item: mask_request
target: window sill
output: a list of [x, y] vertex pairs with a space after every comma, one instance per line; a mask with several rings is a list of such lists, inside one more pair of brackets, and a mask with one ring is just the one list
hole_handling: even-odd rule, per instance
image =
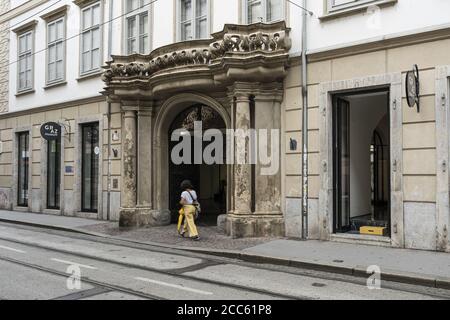
[[88, 73], [81, 75], [76, 79], [78, 82], [94, 78], [99, 77], [102, 75], [103, 71], [99, 70], [97, 71], [93, 71], [95, 72]]
[[48, 84], [42, 89], [46, 90], [56, 87], [62, 86], [67, 84], [67, 82], [65, 81], [60, 81], [62, 82], [57, 82], [49, 84]]
[[33, 89], [27, 89], [29, 90], [24, 90], [17, 93], [14, 95], [17, 97], [29, 94], [35, 93], [35, 90]]
[[366, 11], [369, 7], [373, 6], [384, 7], [394, 5], [399, 1], [397, 0], [377, 0], [379, 1], [368, 2], [370, 3], [365, 3], [360, 5], [356, 5], [351, 7], [329, 12], [319, 17], [320, 21], [322, 22], [333, 19], [354, 14], [355, 14]]

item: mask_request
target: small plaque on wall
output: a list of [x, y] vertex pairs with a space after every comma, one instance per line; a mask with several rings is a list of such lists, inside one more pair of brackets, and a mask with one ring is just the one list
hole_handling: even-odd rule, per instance
[[65, 166], [65, 173], [73, 173], [74, 172], [73, 167], [74, 166]]
[[290, 151], [296, 151], [298, 146], [297, 140], [290, 138]]

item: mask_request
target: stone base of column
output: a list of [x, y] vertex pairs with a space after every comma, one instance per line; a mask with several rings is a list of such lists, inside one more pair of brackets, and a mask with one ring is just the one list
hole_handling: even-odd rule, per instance
[[169, 225], [171, 221], [170, 211], [166, 210], [155, 210], [148, 208], [121, 208], [120, 214], [119, 227], [134, 227], [157, 226], [162, 226]]
[[243, 215], [229, 214], [226, 221], [226, 227], [227, 235], [233, 238], [267, 237], [285, 237], [285, 222], [282, 215], [267, 216], [257, 215]]

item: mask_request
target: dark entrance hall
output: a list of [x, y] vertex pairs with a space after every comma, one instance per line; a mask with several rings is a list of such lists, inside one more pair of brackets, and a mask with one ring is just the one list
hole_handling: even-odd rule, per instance
[[[194, 164], [194, 143], [196, 138], [193, 133], [194, 129], [194, 122], [202, 121], [202, 136], [205, 136], [205, 132], [210, 129], [216, 129], [221, 131], [225, 137], [226, 126], [221, 116], [213, 109], [207, 106], [198, 104], [190, 107], [179, 114], [175, 119], [169, 129], [169, 157], [172, 153], [172, 150], [180, 141], [172, 141], [172, 137], [181, 139], [180, 135], [190, 135], [191, 143], [191, 161], [188, 163], [176, 164], [170, 158], [169, 177], [169, 201], [172, 218], [172, 222], [175, 223], [178, 215], [180, 195], [182, 191], [180, 187], [181, 182], [186, 179], [190, 180], [197, 192], [202, 209], [202, 213], [198, 221], [198, 225], [216, 225], [218, 216], [226, 213], [227, 168], [225, 164], [214, 164], [210, 165], [206, 164], [202, 161], [202, 164]], [[202, 151], [214, 140], [214, 136], [210, 141], [202, 142]], [[223, 163], [225, 163], [226, 153], [224, 144], [223, 153]], [[202, 140], [208, 140], [206, 137]]]

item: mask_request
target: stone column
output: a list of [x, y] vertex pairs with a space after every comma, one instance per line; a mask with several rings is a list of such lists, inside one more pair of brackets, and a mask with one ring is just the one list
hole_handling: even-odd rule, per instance
[[137, 107], [122, 106], [123, 125], [122, 134], [122, 178], [121, 199], [120, 226], [124, 227], [137, 226], [136, 213], [137, 198], [136, 175], [137, 164], [136, 157], [136, 113]]
[[234, 214], [252, 214], [252, 167], [250, 163], [250, 158], [249, 154], [250, 148], [250, 138], [246, 136], [251, 128], [250, 99], [249, 94], [240, 92], [235, 95], [235, 102], [236, 106], [235, 111], [235, 149], [234, 160], [235, 158], [234, 171]]
[[255, 110], [255, 127], [258, 137], [257, 151], [258, 151], [257, 163], [255, 169], [255, 211], [254, 215], [258, 217], [258, 221], [255, 232], [257, 236], [284, 236], [285, 225], [282, 210], [281, 179], [282, 181], [281, 168], [281, 105], [283, 94], [277, 83], [266, 88], [263, 86], [254, 94]]
[[234, 238], [246, 237], [250, 237], [254, 235], [254, 221], [252, 218], [252, 166], [250, 163], [250, 144], [249, 129], [251, 129], [251, 111], [250, 102], [251, 91], [248, 90], [249, 84], [237, 83], [229, 89], [229, 97], [232, 102], [232, 122], [234, 131], [233, 148], [232, 181], [232, 198], [231, 209], [227, 218], [226, 229], [228, 234]]
[[153, 201], [153, 144], [153, 110], [151, 106], [145, 106], [141, 105], [138, 112], [137, 123], [137, 209], [138, 223], [142, 225], [161, 226], [170, 224], [170, 212], [164, 212], [155, 210], [155, 205]]
[[141, 107], [138, 112], [138, 127], [137, 131], [138, 151], [138, 159], [137, 200], [138, 208], [143, 209], [153, 209], [152, 194], [152, 120], [152, 115], [153, 111], [151, 107]]
[[[275, 84], [270, 86], [245, 83], [236, 83], [230, 90], [234, 105], [233, 120], [235, 132], [234, 150], [235, 150], [233, 169], [233, 207], [227, 218], [227, 233], [235, 238], [245, 237], [284, 236], [284, 221], [281, 210], [281, 173], [280, 169], [281, 163], [281, 136], [276, 134], [274, 150], [271, 149], [271, 128], [281, 130], [281, 107], [282, 95], [281, 84]], [[262, 144], [269, 159], [274, 152], [275, 166], [274, 172], [267, 170], [269, 166], [260, 163], [259, 150], [259, 139], [260, 129], [266, 129], [268, 136], [267, 143]], [[249, 129], [256, 129], [255, 149], [250, 144], [250, 134]], [[239, 135], [239, 130], [246, 134], [245, 136]], [[250, 108], [252, 103], [256, 103], [254, 108]], [[254, 97], [253, 102], [250, 97]], [[245, 165], [241, 162], [245, 160]]]
[[[282, 92], [275, 90], [269, 90], [255, 94], [255, 128], [258, 134], [258, 162], [256, 166], [256, 172], [255, 176], [256, 184], [255, 196], [256, 200], [256, 214], [273, 215], [281, 215], [281, 117], [281, 112]], [[262, 159], [261, 155], [267, 156], [267, 159]]]

